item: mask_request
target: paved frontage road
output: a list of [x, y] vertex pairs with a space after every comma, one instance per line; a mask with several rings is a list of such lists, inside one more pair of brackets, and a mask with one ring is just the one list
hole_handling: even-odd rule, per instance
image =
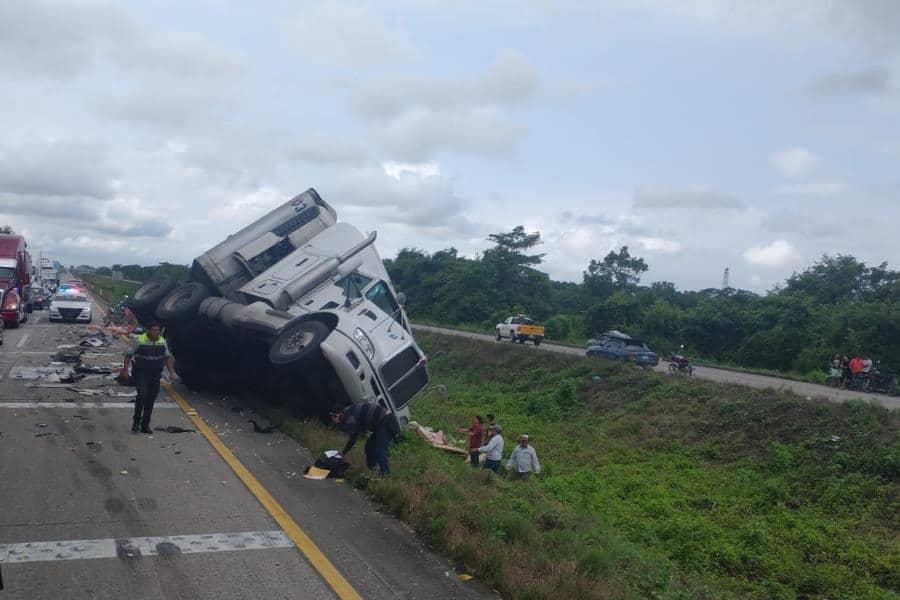
[[[869, 394], [832, 388], [826, 386], [742, 372], [698, 366], [694, 366], [694, 376], [719, 383], [735, 384], [764, 389], [789, 389], [802, 396], [814, 398], [824, 398], [837, 402], [859, 399], [893, 409], [900, 408], [900, 398], [881, 394]], [[414, 329], [498, 343], [509, 343], [509, 341], [497, 342], [493, 336], [489, 335], [422, 325], [413, 325]], [[544, 343], [537, 347], [527, 342], [523, 345], [536, 351], [547, 351], [585, 357], [585, 351], [581, 348]], [[668, 364], [662, 361], [656, 370], [666, 374]]]

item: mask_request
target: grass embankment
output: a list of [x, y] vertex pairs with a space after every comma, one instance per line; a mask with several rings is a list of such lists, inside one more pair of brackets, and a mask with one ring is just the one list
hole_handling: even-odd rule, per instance
[[139, 283], [117, 280], [107, 277], [94, 274], [85, 274], [81, 276], [85, 283], [93, 293], [97, 294], [100, 298], [109, 304], [113, 305], [120, 301], [126, 295], [132, 295], [141, 284]]
[[[517, 482], [472, 470], [458, 458], [435, 450], [412, 438], [394, 447], [391, 477], [381, 481], [360, 473], [356, 481], [389, 511], [412, 524], [428, 543], [452, 558], [461, 570], [473, 573], [510, 598], [897, 598], [900, 591], [900, 445], [896, 439], [900, 415], [862, 403], [835, 404], [803, 400], [795, 395], [658, 375], [618, 364], [528, 351], [512, 346], [420, 333], [417, 337], [431, 357], [432, 384], [445, 383], [447, 394], [428, 393], [415, 401], [413, 417], [420, 422], [450, 431], [469, 424], [471, 413], [495, 412], [507, 438], [507, 458], [517, 433], [530, 433], [545, 471], [531, 482]], [[343, 438], [316, 425], [293, 422], [284, 427], [315, 451], [338, 446]], [[361, 447], [350, 456], [358, 465], [363, 462]]]

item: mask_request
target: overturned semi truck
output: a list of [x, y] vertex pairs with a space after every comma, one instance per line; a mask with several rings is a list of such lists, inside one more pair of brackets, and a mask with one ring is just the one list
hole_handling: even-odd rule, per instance
[[143, 324], [155, 319], [164, 325], [179, 376], [188, 387], [217, 389], [225, 394], [236, 389], [252, 390], [266, 399], [287, 406], [297, 413], [325, 418], [333, 406], [375, 400], [393, 413], [403, 427], [409, 419], [409, 402], [428, 385], [426, 358], [415, 342], [403, 307], [405, 295], [396, 293], [374, 244], [376, 233], [365, 236], [348, 223], [338, 223], [335, 210], [311, 188], [232, 235], [193, 261], [188, 282], [177, 285], [166, 277], [155, 278], [138, 289], [127, 304]]

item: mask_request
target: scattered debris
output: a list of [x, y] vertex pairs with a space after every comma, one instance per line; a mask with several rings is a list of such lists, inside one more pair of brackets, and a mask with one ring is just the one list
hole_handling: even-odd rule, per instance
[[89, 347], [98, 348], [104, 346], [104, 341], [100, 339], [96, 338], [90, 338], [82, 341], [80, 344], [81, 347]]
[[261, 426], [257, 421], [253, 419], [249, 419], [248, 422], [252, 423], [254, 432], [268, 434], [272, 433], [278, 429], [279, 425]]
[[170, 425], [165, 427], [155, 427], [154, 430], [163, 432], [172, 433], [177, 433], [196, 432], [196, 429], [186, 429], [178, 426], [174, 426]]
[[112, 370], [109, 368], [93, 366], [81, 365], [77, 365], [74, 369], [76, 373], [84, 374], [105, 375], [111, 374]]
[[121, 476], [122, 475], [127, 475], [128, 473], [128, 471], [123, 469], [123, 470], [120, 471]]

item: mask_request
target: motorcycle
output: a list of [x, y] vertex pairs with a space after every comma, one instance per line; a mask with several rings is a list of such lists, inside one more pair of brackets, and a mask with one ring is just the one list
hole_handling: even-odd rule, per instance
[[881, 373], [879, 369], [880, 361], [875, 366], [871, 373], [864, 379], [862, 390], [866, 392], [875, 393], [882, 393], [894, 396], [898, 394], [897, 383], [897, 376], [892, 374]]
[[674, 353], [674, 352], [670, 354], [669, 359], [668, 372], [671, 374], [677, 374], [684, 375], [691, 377], [693, 373], [693, 367], [689, 358], [688, 358], [683, 355], [684, 345], [681, 345], [678, 354]]

